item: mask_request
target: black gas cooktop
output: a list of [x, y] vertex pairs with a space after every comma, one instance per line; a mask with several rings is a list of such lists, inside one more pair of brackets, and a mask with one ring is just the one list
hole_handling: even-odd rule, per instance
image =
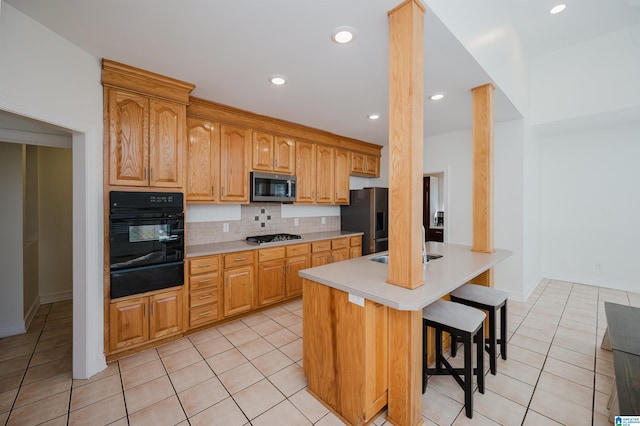
[[250, 244], [258, 245], [263, 244], [277, 242], [299, 239], [301, 239], [300, 235], [291, 234], [283, 233], [277, 234], [262, 235], [254, 236], [250, 236], [245, 239]]

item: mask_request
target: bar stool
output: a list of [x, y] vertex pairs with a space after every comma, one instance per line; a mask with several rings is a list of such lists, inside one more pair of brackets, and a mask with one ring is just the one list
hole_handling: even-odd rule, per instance
[[[474, 372], [472, 356], [472, 345], [475, 337], [477, 342], [482, 342], [484, 335], [484, 321], [486, 317], [485, 312], [460, 304], [443, 300], [439, 300], [424, 308], [423, 313], [423, 395], [426, 390], [428, 375], [451, 375], [464, 391], [466, 416], [472, 419], [472, 400], [473, 388], [472, 377], [475, 373], [479, 391], [484, 394], [484, 384], [483, 349], [481, 344], [476, 344], [477, 366]], [[464, 368], [453, 368], [443, 355], [442, 346], [442, 336], [443, 330], [461, 338], [464, 346]], [[435, 368], [428, 368], [428, 327], [435, 328]], [[464, 375], [464, 381], [460, 376]]]
[[[485, 348], [490, 356], [490, 370], [492, 375], [496, 374], [497, 343], [501, 344], [500, 345], [501, 356], [503, 360], [507, 360], [507, 301], [508, 295], [506, 292], [485, 286], [474, 284], [465, 284], [450, 293], [451, 301], [459, 303], [479, 309], [483, 310], [488, 312], [489, 324], [489, 336], [485, 341]], [[496, 315], [498, 310], [500, 310], [500, 339], [496, 339]], [[451, 346], [451, 355], [455, 358], [457, 350], [456, 344], [457, 339], [452, 337]]]

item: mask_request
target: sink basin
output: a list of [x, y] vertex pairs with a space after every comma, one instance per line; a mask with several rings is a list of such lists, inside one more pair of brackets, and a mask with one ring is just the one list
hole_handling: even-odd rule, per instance
[[[380, 263], [388, 264], [389, 262], [389, 255], [388, 254], [375, 257], [370, 258], [369, 260]], [[427, 261], [433, 260], [437, 259], [442, 258], [442, 255], [436, 254], [427, 254]]]

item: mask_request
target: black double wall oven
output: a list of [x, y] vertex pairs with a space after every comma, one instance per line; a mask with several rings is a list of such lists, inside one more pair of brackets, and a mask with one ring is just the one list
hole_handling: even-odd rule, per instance
[[110, 236], [110, 295], [112, 299], [183, 285], [184, 281], [184, 208], [182, 193], [149, 192], [133, 192], [111, 191], [110, 196], [110, 214], [109, 218]]

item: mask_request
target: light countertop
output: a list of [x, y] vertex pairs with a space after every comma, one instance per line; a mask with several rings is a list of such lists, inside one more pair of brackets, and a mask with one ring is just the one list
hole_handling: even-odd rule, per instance
[[242, 251], [249, 250], [254, 250], [273, 247], [311, 242], [344, 237], [363, 235], [363, 232], [356, 232], [336, 230], [337, 231], [330, 231], [300, 234], [302, 238], [293, 240], [270, 243], [259, 245], [249, 243], [243, 240], [197, 245], [191, 245], [186, 247], [187, 258]]
[[298, 273], [302, 277], [382, 304], [398, 310], [420, 310], [465, 283], [509, 257], [513, 252], [498, 249], [492, 254], [472, 252], [470, 246], [432, 242], [427, 242], [427, 253], [432, 254], [441, 254], [442, 258], [429, 261], [423, 268], [424, 285], [412, 290], [387, 283], [389, 265], [368, 260], [388, 252], [384, 252], [303, 270]]

